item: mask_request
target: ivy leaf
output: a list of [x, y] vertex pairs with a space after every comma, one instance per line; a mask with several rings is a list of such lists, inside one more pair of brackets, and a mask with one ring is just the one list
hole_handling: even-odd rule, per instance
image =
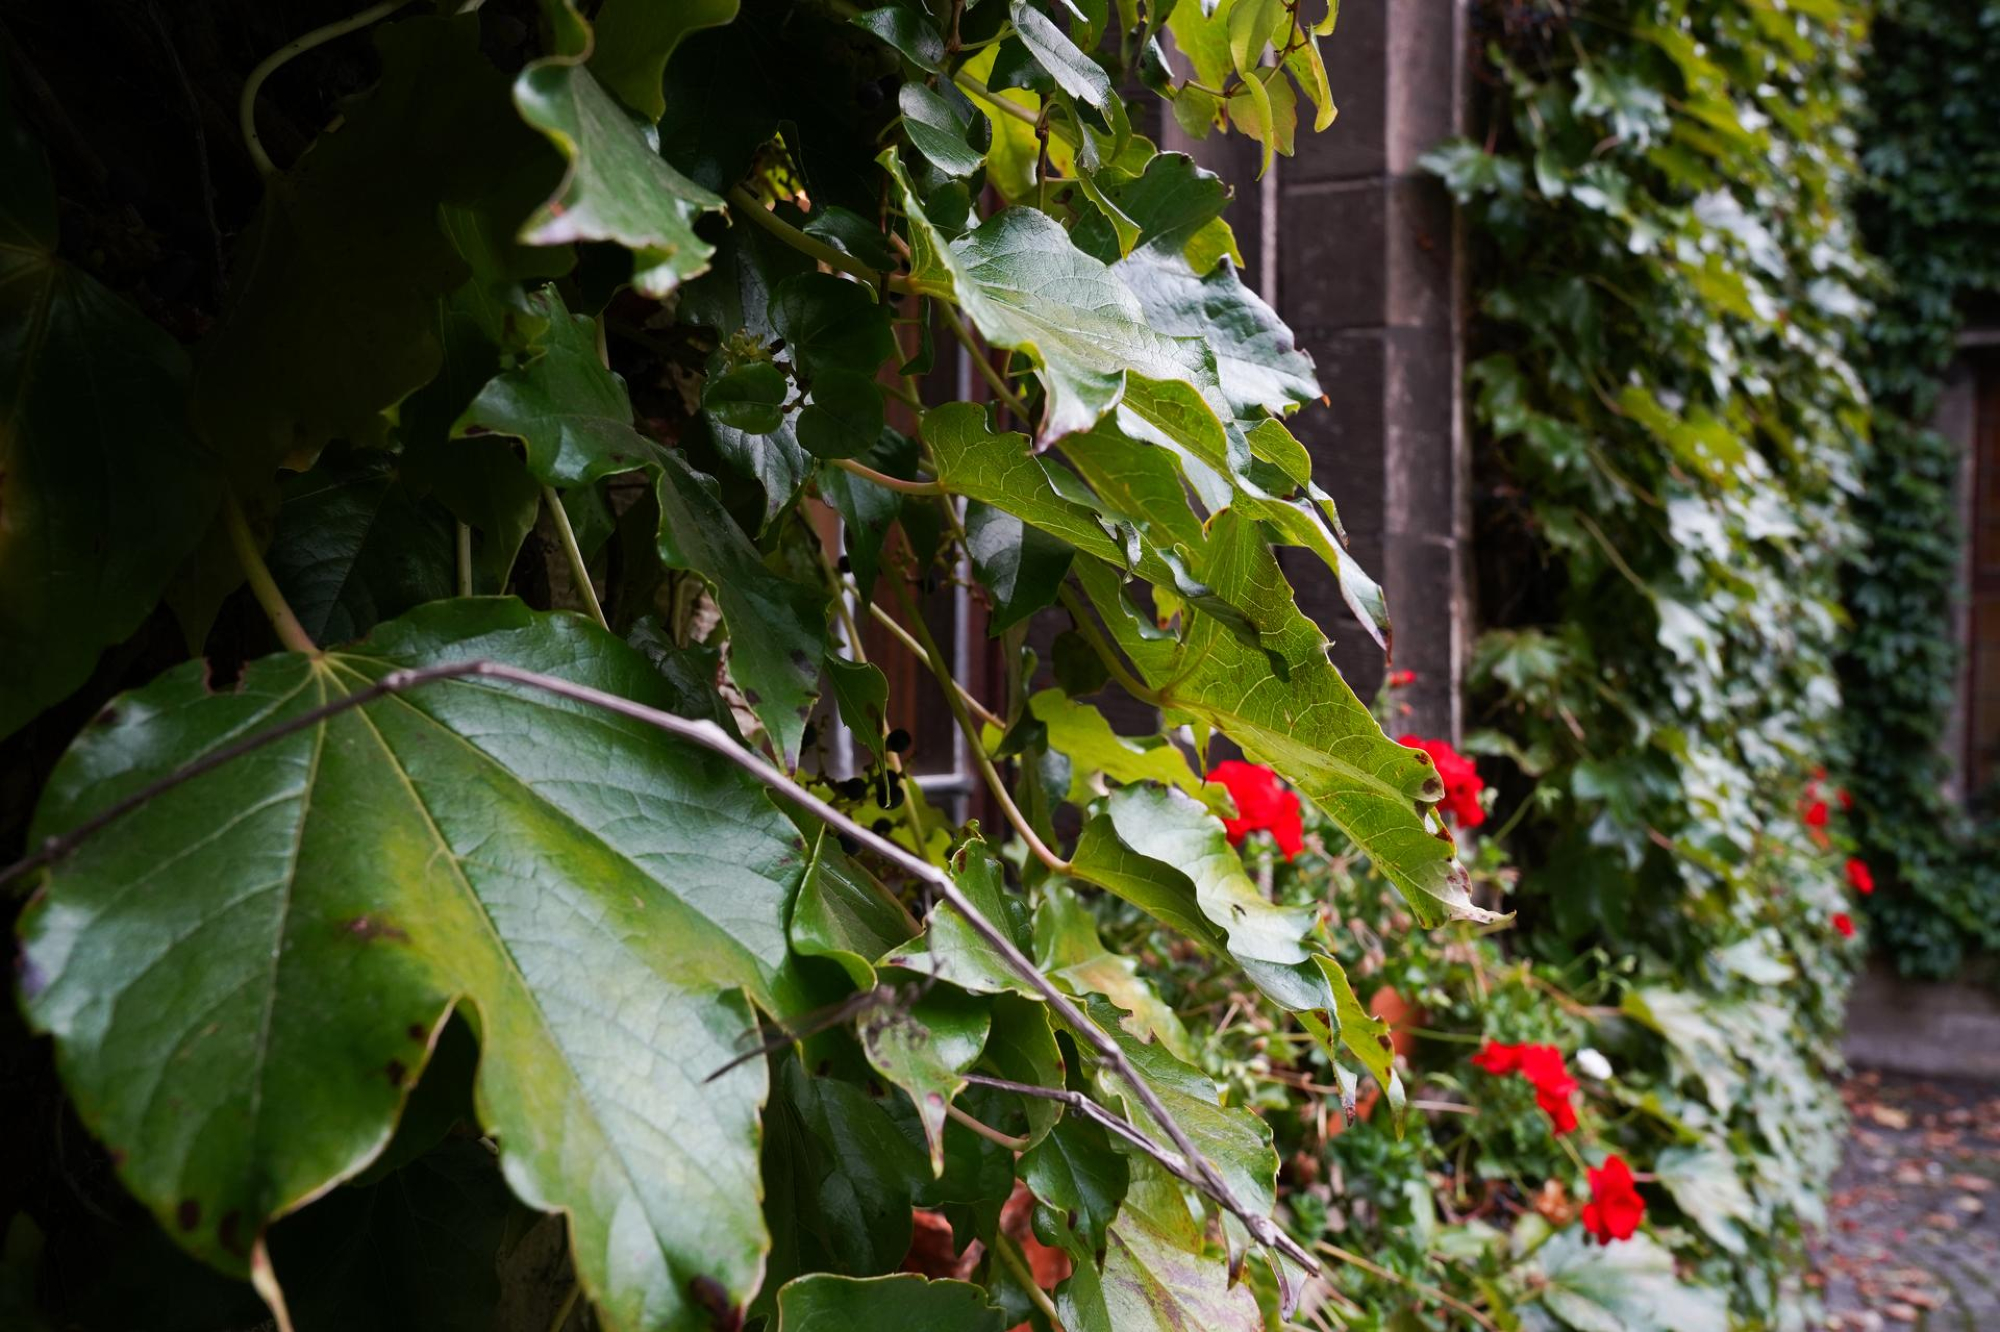
[[[1196, 165], [1188, 154], [1162, 151], [1149, 160], [1138, 178], [1106, 184], [1105, 195], [1141, 227], [1137, 252], [1148, 257], [1180, 257], [1198, 275], [1206, 275], [1225, 254], [1241, 265], [1242, 259], [1232, 230], [1221, 216], [1231, 191], [1221, 177]], [[1080, 248], [1110, 265], [1121, 258], [1102, 218], [1086, 215], [1071, 232]]]
[[633, 427], [629, 395], [622, 378], [601, 364], [593, 319], [568, 313], [554, 287], [547, 287], [530, 300], [547, 317], [546, 331], [535, 354], [522, 364], [492, 377], [464, 410], [452, 428], [455, 438], [502, 434], [523, 441], [529, 470], [541, 483], [568, 487], [641, 467], [656, 447]]
[[774, 747], [788, 765], [795, 756], [819, 689], [819, 664], [827, 654], [827, 593], [772, 572], [752, 543], [722, 507], [711, 480], [692, 471], [677, 451], [660, 450], [655, 453], [659, 475], [656, 491], [661, 511], [659, 551], [668, 567], [698, 570], [709, 582], [730, 632], [729, 670], [773, 740]]
[[865, 285], [829, 274], [810, 272], [786, 279], [773, 292], [769, 315], [804, 383], [812, 383], [824, 371], [843, 370], [872, 377], [884, 362], [898, 354], [888, 308], [879, 303]]
[[796, 436], [801, 446], [813, 456], [826, 459], [855, 457], [870, 450], [878, 440], [886, 422], [881, 390], [869, 374], [837, 369], [824, 372], [815, 378], [808, 400], [799, 413]]
[[777, 1332], [858, 1332], [862, 1329], [921, 1328], [949, 1328], [956, 1332], [1001, 1332], [1007, 1323], [1000, 1310], [988, 1303], [986, 1290], [965, 1281], [931, 1280], [917, 1274], [903, 1273], [863, 1279], [821, 1274], [799, 1277], [780, 1290]]
[[1049, 1134], [1020, 1158], [1020, 1177], [1040, 1202], [1071, 1217], [1091, 1254], [1104, 1250], [1106, 1233], [1130, 1184], [1126, 1157], [1114, 1149], [1105, 1130], [1094, 1122], [1069, 1114], [1057, 1122]]
[[1248, 1283], [1231, 1283], [1228, 1266], [1207, 1253], [1177, 1189], [1150, 1168], [1134, 1183], [1107, 1234], [1101, 1274], [1089, 1261], [1077, 1261], [1072, 1277], [1058, 1294], [1065, 1325], [1079, 1332], [1262, 1332], [1266, 1325]]
[[841, 721], [869, 752], [877, 763], [885, 762], [885, 749], [888, 682], [881, 669], [871, 663], [852, 661], [836, 655], [828, 655], [826, 663]]
[[[992, 994], [1011, 992], [1039, 999], [1039, 993], [954, 910], [940, 902], [932, 907], [925, 936], [885, 958], [883, 962], [918, 970], [975, 993]], [[954, 877], [963, 892], [981, 914], [1007, 932], [1019, 948], [1026, 952], [1028, 942], [1018, 920], [1019, 908], [1006, 889], [1001, 865], [982, 839], [972, 838], [954, 855]]]
[[768, 361], [755, 361], [707, 377], [702, 390], [702, 409], [718, 425], [746, 435], [766, 435], [776, 431], [786, 422], [783, 407], [790, 394], [790, 382], [782, 371]]
[[899, 90], [899, 103], [905, 131], [911, 143], [931, 164], [948, 177], [963, 179], [975, 175], [985, 164], [985, 157], [968, 142], [972, 129], [969, 112], [921, 82], [907, 82]]
[[797, 1273], [817, 1271], [866, 1276], [888, 1271], [900, 1264], [910, 1247], [912, 1194], [928, 1173], [925, 1158], [878, 1102], [848, 1082], [809, 1075], [798, 1058], [776, 1060], [778, 1076], [765, 1117], [764, 1181], [770, 1193], [765, 1205], [774, 1243], [758, 1307], [771, 1303], [779, 1285]]
[[1232, 508], [1214, 518], [1206, 574], [1221, 595], [1259, 610], [1284, 626], [1253, 647], [1208, 617], [1197, 615], [1181, 641], [1147, 639], [1135, 630], [1110, 569], [1082, 560], [1077, 570], [1106, 624], [1148, 684], [1163, 691], [1162, 703], [1214, 726], [1239, 744], [1252, 760], [1272, 767], [1323, 810], [1396, 885], [1426, 929], [1451, 918], [1493, 922], [1501, 918], [1472, 904], [1467, 877], [1439, 820], [1422, 806], [1444, 795], [1436, 770], [1415, 751], [1392, 742], [1327, 659], [1325, 637], [1296, 609], [1291, 589], [1255, 528]]
[[[1029, 1085], [1056, 1088], [1064, 1086], [1064, 1064], [1046, 1004], [1038, 997], [1031, 999], [1018, 994], [1000, 994], [994, 1001], [992, 1026], [981, 1060], [1002, 1078]], [[1062, 1104], [1049, 1099], [1022, 1095], [1015, 1098], [1027, 1123], [1029, 1144], [1038, 1144], [1064, 1116]], [[997, 1096], [1009, 1094], [995, 1090]]]
[[195, 420], [210, 443], [244, 474], [262, 476], [283, 459], [302, 470], [330, 437], [371, 444], [386, 434], [383, 413], [432, 379], [441, 364], [434, 304], [472, 276], [469, 265], [440, 226], [440, 205], [482, 206], [517, 192], [525, 161], [538, 181], [546, 153], [506, 108], [506, 80], [478, 50], [479, 19], [415, 18], [383, 26], [376, 35], [384, 70], [376, 89], [346, 109], [339, 132], [323, 134], [293, 166], [268, 180], [264, 202], [238, 250], [229, 307], [201, 349], [195, 385]]
[[920, 928], [906, 909], [871, 875], [840, 850], [835, 836], [823, 830], [815, 841], [812, 857], [791, 918], [789, 935], [793, 949], [803, 955], [830, 958], [843, 968], [858, 989], [871, 989], [878, 983], [874, 962], [914, 937]]
[[44, 155], [15, 119], [0, 89], [0, 374], [0, 413], [8, 424], [0, 443], [0, 737], [9, 733], [87, 679], [102, 648], [130, 636], [159, 600], [175, 570], [202, 538], [220, 496], [220, 477], [186, 425], [188, 368], [185, 355], [168, 335], [86, 275], [55, 258], [56, 202]]
[[705, 445], [728, 471], [756, 481], [765, 496], [758, 531], [763, 532], [796, 501], [813, 472], [812, 456], [800, 445], [794, 418], [788, 417], [774, 430], [757, 435], [731, 426], [706, 413], [698, 413], [683, 429], [680, 445], [696, 458]]
[[562, 58], [531, 63], [514, 82], [514, 100], [521, 116], [559, 149], [569, 165], [561, 185], [523, 226], [521, 240], [538, 246], [584, 241], [611, 241], [633, 252], [632, 286], [643, 295], [660, 300], [707, 267], [714, 248], [693, 230], [697, 216], [724, 208], [720, 197], [683, 176], [659, 154], [651, 127], [635, 120], [585, 68]]
[[1727, 1252], [1741, 1256], [1747, 1252], [1745, 1233], [1761, 1233], [1763, 1219], [1739, 1172], [1736, 1157], [1721, 1147], [1673, 1147], [1659, 1153], [1652, 1171], [1673, 1197], [1675, 1203]]
[[871, 1066], [907, 1094], [918, 1115], [934, 1176], [944, 1172], [944, 1130], [948, 1105], [967, 1085], [962, 1074], [978, 1059], [987, 1038], [990, 1021], [989, 1001], [944, 984], [926, 988], [907, 1008], [879, 1008], [864, 1016], [859, 1025], [862, 1044]]
[[1156, 1040], [1180, 1057], [1190, 1057], [1193, 1046], [1179, 1018], [1148, 981], [1139, 975], [1136, 959], [1108, 951], [1098, 933], [1095, 919], [1069, 888], [1060, 883], [1044, 884], [1034, 916], [1034, 957], [1039, 968], [1076, 994], [1099, 993], [1124, 1012], [1142, 1040]]
[[1013, 0], [1011, 16], [1019, 38], [1038, 63], [1065, 93], [1101, 111], [1109, 111], [1117, 96], [1108, 75], [1045, 15], [1024, 0]]
[[1022, 352], [1034, 364], [1048, 396], [1037, 440], [1041, 445], [1091, 426], [1123, 398], [1129, 375], [1189, 383], [1200, 393], [1219, 395], [1213, 360], [1199, 339], [1166, 337], [1150, 328], [1137, 298], [1106, 265], [1077, 248], [1061, 225], [1034, 208], [1006, 208], [949, 244], [930, 222], [893, 151], [880, 159], [896, 179], [910, 226], [911, 280], [920, 292], [954, 300], [992, 346]]
[[1003, 510], [973, 500], [966, 506], [965, 521], [968, 553], [979, 581], [985, 586], [993, 601], [989, 635], [996, 636], [1054, 602], [1073, 557], [1073, 548]]
[[1297, 348], [1293, 333], [1263, 299], [1243, 284], [1226, 256], [1205, 276], [1199, 276], [1184, 257], [1157, 249], [1139, 249], [1112, 268], [1137, 298], [1150, 325], [1162, 334], [1202, 338], [1212, 350], [1223, 395], [1237, 418], [1254, 418], [1263, 414], [1283, 415], [1322, 395], [1311, 357]]
[[1402, 1135], [1406, 1095], [1394, 1066], [1395, 1052], [1388, 1022], [1370, 1013], [1360, 1002], [1343, 967], [1331, 957], [1316, 953], [1312, 960], [1323, 975], [1334, 1001], [1329, 1010], [1331, 1031], [1318, 1034], [1332, 1059], [1331, 1038], [1336, 1037], [1382, 1086], [1394, 1114], [1396, 1133]]
[[[477, 1101], [515, 1191], [530, 1206], [568, 1211], [580, 1279], [608, 1328], [699, 1328], [710, 1320], [686, 1293], [697, 1277], [739, 1306], [757, 1285], [767, 1241], [758, 1207], [757, 1117], [766, 1078], [761, 1063], [702, 1081], [734, 1056], [751, 1017], [743, 992], [771, 1006], [786, 950], [782, 914], [800, 860], [792, 828], [734, 765], [622, 718], [504, 685], [448, 681], [341, 713], [156, 797], [46, 871], [44, 890], [23, 917], [23, 1003], [35, 1027], [54, 1036], [60, 1066], [96, 1134], [120, 1153], [122, 1180], [189, 1252], [239, 1275], [263, 1226], [364, 1167], [381, 1149], [448, 1013], [462, 999], [476, 1009], [482, 1044]], [[58, 834], [196, 756], [406, 669], [472, 657], [505, 661], [661, 707], [668, 687], [641, 655], [582, 620], [490, 600], [435, 603], [383, 628], [357, 649], [254, 661], [231, 693], [209, 693], [197, 661], [120, 700], [60, 763], [37, 813], [34, 838]], [[647, 1015], [644, 1023], [605, 1024], [606, 1011]]]
[[662, 85], [666, 65], [681, 42], [693, 32], [726, 24], [736, 19], [740, 0], [685, 0], [665, 5], [652, 0], [607, 0], [594, 21], [595, 41], [588, 63], [591, 73], [626, 105], [650, 122], [658, 122], [666, 107]]
[[913, 9], [898, 5], [886, 5], [854, 16], [850, 21], [870, 32], [895, 49], [920, 70], [930, 74], [943, 74], [945, 51], [943, 38], [933, 23]]
[[1049, 747], [1071, 758], [1074, 772], [1070, 797], [1077, 804], [1079, 795], [1087, 795], [1082, 774], [1099, 772], [1122, 784], [1157, 782], [1177, 788], [1218, 814], [1235, 812], [1225, 789], [1196, 777], [1180, 748], [1168, 742], [1146, 749], [1117, 734], [1097, 708], [1071, 700], [1060, 688], [1039, 691], [1028, 699], [1029, 710], [1046, 728]]
[[278, 586], [310, 637], [320, 644], [348, 642], [367, 634], [378, 623], [428, 601], [445, 599], [453, 595], [455, 537], [449, 514], [409, 492], [387, 455], [372, 454], [325, 456], [315, 469], [284, 481], [277, 529], [266, 557]]
[[[1223, 1106], [1218, 1089], [1209, 1078], [1156, 1043], [1138, 1039], [1120, 1022], [1118, 1010], [1104, 997], [1087, 999], [1087, 1018], [1115, 1040], [1128, 1062], [1149, 1084], [1199, 1152], [1208, 1159], [1240, 1202], [1258, 1214], [1268, 1214], [1275, 1205], [1277, 1158], [1269, 1126], [1243, 1106]], [[1079, 1040], [1101, 1096], [1124, 1109], [1126, 1117], [1160, 1144], [1171, 1141], [1121, 1079]], [[1247, 1241], [1236, 1218], [1225, 1216], [1224, 1227], [1232, 1235], [1232, 1249]]]

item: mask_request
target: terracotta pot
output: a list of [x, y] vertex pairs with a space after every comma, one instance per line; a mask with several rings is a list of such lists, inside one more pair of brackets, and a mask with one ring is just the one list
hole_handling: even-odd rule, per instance
[[1387, 1022], [1390, 1027], [1390, 1039], [1396, 1055], [1406, 1060], [1411, 1057], [1415, 1042], [1414, 1031], [1427, 1024], [1427, 1013], [1421, 1007], [1409, 1002], [1394, 987], [1384, 986], [1375, 991], [1366, 1003], [1370, 1014]]

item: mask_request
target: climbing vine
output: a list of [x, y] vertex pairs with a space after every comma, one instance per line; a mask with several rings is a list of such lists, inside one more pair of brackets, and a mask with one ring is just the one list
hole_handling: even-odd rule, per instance
[[1856, 900], [1871, 870], [1853, 851], [1853, 804], [1866, 799], [1863, 767], [1842, 768], [1835, 661], [1852, 637], [1840, 574], [1860, 545], [1851, 510], [1864, 485], [1868, 400], [1856, 371], [1870, 275], [1851, 216], [1864, 9], [1830, 0], [1781, 7], [1724, 0], [1633, 0], [1628, 3], [1480, 5], [1486, 47], [1478, 138], [1442, 146], [1428, 161], [1467, 208], [1475, 246], [1472, 399], [1480, 433], [1476, 527], [1482, 617], [1471, 747], [1498, 788], [1496, 828], [1520, 869], [1521, 940], [1543, 964], [1583, 967], [1596, 953], [1631, 958], [1632, 992], [1670, 1040], [1790, 1070], [1786, 1087], [1759, 1076], [1709, 1084], [1687, 1123], [1733, 1196], [1756, 1199], [1762, 1216], [1745, 1243], [1718, 1224], [1683, 1255], [1684, 1269], [1725, 1290], [1733, 1317], [1764, 1327], [1798, 1306], [1799, 1234], [1816, 1215], [1840, 1116], [1816, 1073], [1833, 1062]]
[[1968, 304], [2000, 294], [1995, 218], [2000, 212], [2000, 5], [1900, 1], [1881, 6], [1866, 67], [1867, 106], [1862, 162], [1868, 177], [1858, 210], [1864, 234], [1882, 269], [1863, 363], [1875, 425], [1856, 517], [1866, 537], [1847, 578], [1845, 598], [1855, 629], [1842, 662], [1847, 691], [1871, 704], [1847, 713], [1846, 742], [1857, 771], [1859, 834], [1869, 861], [1883, 872], [1885, 889], [1868, 903], [1878, 942], [1907, 973], [1950, 975], [1969, 951], [2000, 949], [2000, 881], [1989, 829], [1979, 832], [1947, 793], [1946, 729], [1961, 663], [1954, 632], [1963, 531], [1959, 517], [1961, 450], [1927, 426]]
[[[234, 9], [154, 37], [191, 110], [184, 172], [106, 212], [93, 196], [124, 188], [99, 155], [153, 142], [157, 102], [78, 76], [54, 33], [43, 80], [11, 88], [0, 149], [8, 420], [0, 577], [0, 721], [37, 777], [17, 863], [20, 1010], [68, 1094], [22, 1163], [44, 1186], [10, 1226], [8, 1300], [59, 1325], [129, 1326], [168, 1306], [189, 1326], [384, 1327], [1255, 1329], [1295, 1308], [1323, 1261], [1286, 1230], [1271, 1126], [1217, 1090], [1158, 993], [1159, 954], [1109, 952], [1097, 917], [1133, 912], [1338, 1069], [1351, 1102], [1364, 1069], [1399, 1115], [1404, 1097], [1382, 1026], [1361, 1010], [1320, 911], [1268, 897], [1223, 822], [1265, 817], [1204, 776], [1225, 741], [1315, 808], [1401, 893], [1413, 926], [1498, 920], [1471, 897], [1430, 755], [1390, 739], [1328, 661], [1325, 634], [1298, 610], [1272, 543], [1309, 551], [1380, 642], [1387, 612], [1284, 420], [1321, 395], [1310, 359], [1238, 275], [1223, 183], [1134, 128], [1146, 85], [1190, 133], [1248, 132], [1270, 157], [1334, 115], [1319, 48], [1333, 13], [1270, 0], [1217, 5], [708, 3], [431, 7], [389, 2], [277, 41]], [[964, 600], [981, 606], [1000, 668], [974, 680], [933, 626]], [[947, 1226], [966, 1265], [934, 1280], [902, 1271], [917, 1211]], [[215, 255], [210, 295], [128, 256], [174, 248], [170, 225]], [[966, 753], [984, 822], [926, 792], [926, 757]], [[936, 687], [944, 734], [912, 734], [895, 680]], [[1113, 689], [1155, 724], [1116, 731], [1091, 697]], [[1030, 1211], [1041, 1278], [1006, 1210]]]

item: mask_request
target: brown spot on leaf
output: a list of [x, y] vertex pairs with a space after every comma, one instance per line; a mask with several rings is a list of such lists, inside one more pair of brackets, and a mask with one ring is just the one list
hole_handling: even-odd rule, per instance
[[428, 1041], [428, 1030], [424, 1024], [412, 1022], [407, 1028], [406, 1032], [409, 1038], [413, 1041], [421, 1043]]
[[384, 939], [400, 942], [408, 942], [407, 932], [386, 921], [381, 921], [367, 915], [362, 915], [349, 922], [345, 931], [352, 936], [367, 942]]
[[1376, 1038], [1377, 1042], [1382, 1048], [1387, 1049], [1393, 1048], [1393, 1043], [1390, 1037], [1385, 1034], [1378, 1034]]
[[384, 1071], [391, 1085], [399, 1088], [403, 1086], [408, 1072], [407, 1068], [402, 1061], [392, 1058], [385, 1063]]
[[725, 1288], [713, 1278], [698, 1274], [689, 1281], [690, 1298], [708, 1315], [712, 1332], [739, 1332], [742, 1326], [742, 1312], [734, 1306]]
[[193, 1231], [199, 1226], [201, 1215], [201, 1206], [197, 1200], [190, 1198], [181, 1201], [176, 1208], [176, 1219], [180, 1228], [185, 1231]]

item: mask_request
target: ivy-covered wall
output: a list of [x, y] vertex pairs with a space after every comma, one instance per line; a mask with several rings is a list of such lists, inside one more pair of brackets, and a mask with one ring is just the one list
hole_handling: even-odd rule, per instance
[[2000, 862], [1991, 828], [1981, 832], [1945, 793], [1948, 761], [1942, 745], [1961, 659], [1950, 634], [1962, 536], [1955, 504], [1961, 450], [1927, 427], [1968, 304], [2000, 294], [2000, 4], [1989, 0], [1883, 0], [1865, 66], [1867, 104], [1862, 137], [1866, 185], [1857, 205], [1863, 233], [1882, 270], [1861, 363], [1874, 408], [1873, 440], [1854, 512], [1866, 540], [1846, 578], [1845, 599], [1854, 627], [1841, 663], [1846, 694], [1861, 703], [1846, 713], [1846, 744], [1854, 763], [1857, 827], [1866, 858], [1884, 885], [1868, 904], [1878, 943], [1909, 974], [1947, 975], [1972, 951], [2000, 948]]

